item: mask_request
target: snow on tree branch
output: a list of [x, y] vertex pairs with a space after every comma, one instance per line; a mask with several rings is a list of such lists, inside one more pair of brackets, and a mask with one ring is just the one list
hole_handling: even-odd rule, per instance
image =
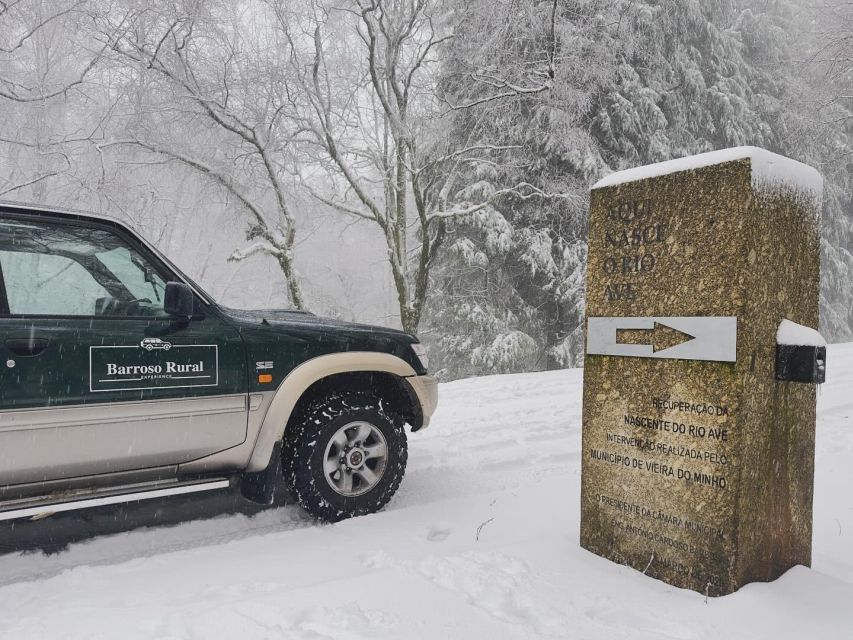
[[259, 241], [245, 248], [236, 250], [231, 253], [228, 260], [234, 262], [242, 261], [254, 255], [261, 254], [267, 254], [277, 258], [281, 256], [282, 250], [267, 242]]

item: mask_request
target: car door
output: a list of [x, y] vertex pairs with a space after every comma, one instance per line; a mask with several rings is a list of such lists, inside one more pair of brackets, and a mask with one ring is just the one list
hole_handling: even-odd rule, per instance
[[239, 335], [197, 292], [193, 320], [168, 317], [162, 303], [167, 282], [181, 277], [119, 224], [44, 214], [0, 214], [0, 472], [0, 484], [15, 484], [176, 465], [235, 446], [245, 441], [247, 424], [247, 376], [244, 345]]

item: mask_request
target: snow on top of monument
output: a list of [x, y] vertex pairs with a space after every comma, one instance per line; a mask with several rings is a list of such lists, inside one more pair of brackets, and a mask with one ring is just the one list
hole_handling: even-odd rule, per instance
[[778, 328], [776, 337], [778, 345], [809, 346], [821, 347], [826, 346], [826, 342], [822, 335], [815, 329], [798, 324], [784, 318]]
[[757, 147], [743, 146], [699, 154], [612, 173], [596, 183], [592, 188], [598, 189], [694, 169], [745, 159], [751, 159], [753, 184], [778, 184], [809, 192], [817, 196], [822, 193], [823, 179], [819, 172], [814, 168], [802, 163]]

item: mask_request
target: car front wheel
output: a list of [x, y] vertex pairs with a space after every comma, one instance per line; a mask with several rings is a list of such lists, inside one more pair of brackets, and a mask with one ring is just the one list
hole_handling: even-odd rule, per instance
[[378, 511], [387, 504], [398, 488], [404, 474], [407, 460], [407, 444], [403, 420], [375, 397], [360, 393], [339, 393], [314, 401], [302, 411], [288, 427], [282, 450], [282, 467], [285, 481], [297, 502], [314, 517], [333, 522]]

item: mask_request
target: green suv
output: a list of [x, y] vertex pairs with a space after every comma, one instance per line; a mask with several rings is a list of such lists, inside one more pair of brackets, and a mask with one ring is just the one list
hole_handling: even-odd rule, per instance
[[283, 310], [239, 311], [222, 307], [135, 232], [115, 220], [86, 214], [0, 203], [0, 520], [42, 516], [59, 511], [238, 486], [247, 499], [270, 504], [282, 479], [294, 498], [313, 516], [332, 521], [377, 511], [389, 501], [401, 482], [407, 461], [406, 424], [415, 432], [427, 426], [437, 403], [437, 382], [427, 374], [427, 357], [417, 338], [400, 331], [321, 318], [305, 312]]

